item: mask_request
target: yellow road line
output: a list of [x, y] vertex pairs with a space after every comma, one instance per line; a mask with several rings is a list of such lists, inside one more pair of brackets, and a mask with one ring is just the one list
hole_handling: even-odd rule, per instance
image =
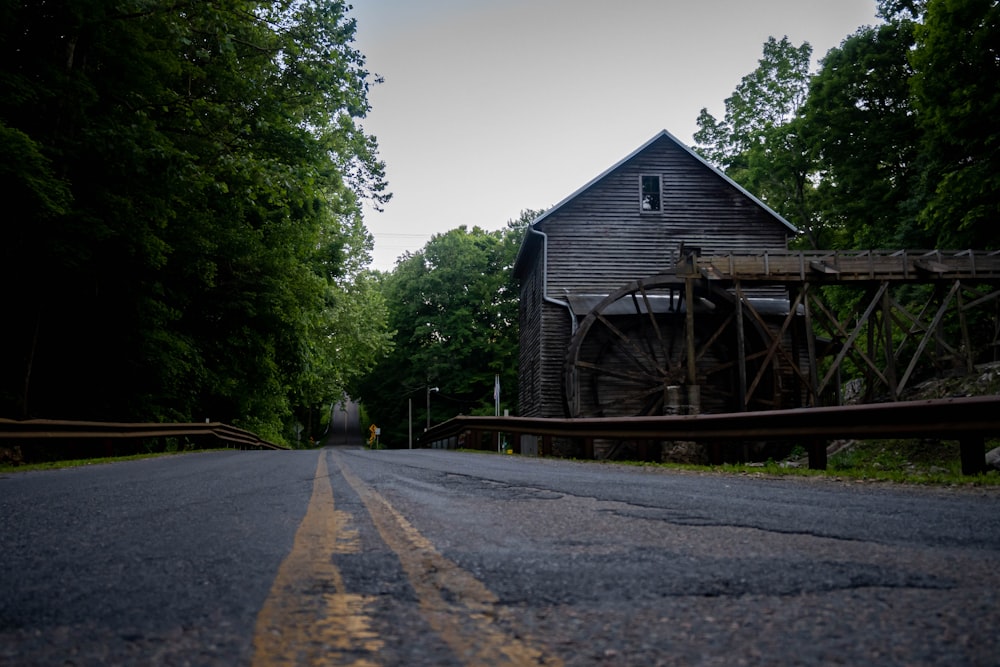
[[255, 628], [253, 667], [266, 667], [290, 665], [352, 665], [356, 667], [373, 667], [378, 664], [377, 654], [384, 644], [372, 629], [367, 609], [372, 598], [346, 592], [341, 574], [332, 561], [332, 554], [357, 552], [360, 548], [357, 532], [347, 526], [351, 515], [335, 510], [325, 451], [321, 451], [307, 512], [296, 533], [291, 551], [282, 563], [266, 600], [258, 615]]
[[430, 626], [451, 648], [460, 661], [467, 665], [537, 665], [562, 666], [562, 661], [507, 633], [496, 624], [496, 619], [506, 615], [507, 611], [489, 589], [473, 576], [445, 557], [381, 495], [354, 475], [339, 454], [333, 454], [343, 476], [360, 497], [384, 542], [395, 552], [418, 598], [421, 613]]

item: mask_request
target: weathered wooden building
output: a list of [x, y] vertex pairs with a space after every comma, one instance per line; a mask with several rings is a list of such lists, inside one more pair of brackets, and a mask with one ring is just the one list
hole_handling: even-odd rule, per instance
[[[531, 223], [514, 266], [520, 285], [519, 407], [521, 415], [540, 417], [637, 415], [670, 413], [673, 403], [689, 401], [667, 394], [685, 391], [684, 384], [699, 384], [701, 412], [745, 409], [734, 394], [733, 326], [715, 326], [724, 318], [732, 318], [734, 309], [725, 307], [725, 294], [691, 300], [705, 313], [698, 318], [698, 330], [685, 331], [686, 301], [683, 282], [674, 272], [683, 253], [713, 254], [737, 251], [785, 250], [795, 227], [664, 130]], [[757, 293], [761, 312], [788, 310], [788, 297], [781, 289]], [[685, 334], [697, 340], [697, 359], [685, 359]], [[699, 381], [685, 383], [683, 374], [697, 362]], [[753, 325], [744, 325], [752, 337]]]

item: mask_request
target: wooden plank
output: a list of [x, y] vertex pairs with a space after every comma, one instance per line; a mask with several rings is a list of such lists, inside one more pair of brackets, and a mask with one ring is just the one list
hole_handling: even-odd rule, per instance
[[921, 254], [921, 251], [791, 251], [771, 250], [742, 254], [736, 249], [717, 255], [704, 253], [689, 266], [678, 267], [679, 275], [689, 276], [695, 273], [702, 273], [718, 280], [751, 280], [767, 282], [802, 281], [806, 279], [803, 268], [808, 266], [814, 278], [818, 275], [830, 280], [843, 281], [914, 281], [962, 279], [988, 283], [1000, 283], [1000, 256], [988, 251], [936, 251]]
[[823, 274], [840, 276], [840, 271], [836, 268], [824, 262], [814, 260], [809, 262], [810, 270]]

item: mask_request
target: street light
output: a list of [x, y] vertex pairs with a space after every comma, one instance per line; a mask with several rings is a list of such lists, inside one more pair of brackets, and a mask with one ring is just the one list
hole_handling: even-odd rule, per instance
[[430, 401], [430, 396], [431, 392], [438, 392], [440, 391], [438, 387], [430, 387], [428, 384], [426, 394], [426, 427], [428, 431], [431, 426]]

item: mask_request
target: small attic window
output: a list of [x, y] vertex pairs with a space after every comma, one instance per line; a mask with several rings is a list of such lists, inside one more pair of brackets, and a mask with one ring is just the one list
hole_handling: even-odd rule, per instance
[[640, 201], [640, 211], [644, 213], [661, 211], [661, 179], [659, 175], [640, 175], [641, 186]]

